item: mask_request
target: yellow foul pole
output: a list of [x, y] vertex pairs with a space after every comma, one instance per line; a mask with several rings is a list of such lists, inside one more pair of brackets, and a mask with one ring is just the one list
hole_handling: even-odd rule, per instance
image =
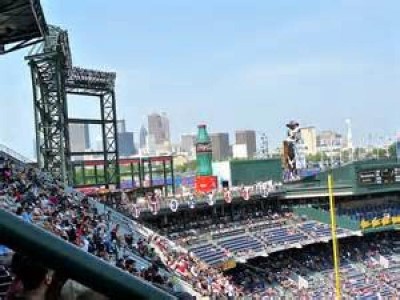
[[333, 172], [329, 171], [328, 176], [328, 188], [330, 208], [331, 224], [331, 230], [333, 250], [333, 256], [334, 268], [335, 278], [336, 300], [340, 300], [341, 298], [340, 272], [339, 262], [339, 255], [338, 242], [336, 232], [336, 220], [335, 205], [333, 191], [333, 180], [332, 173]]

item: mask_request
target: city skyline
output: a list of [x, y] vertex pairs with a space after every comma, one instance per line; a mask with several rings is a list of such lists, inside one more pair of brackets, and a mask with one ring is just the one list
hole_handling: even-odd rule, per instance
[[[102, 69], [117, 71], [117, 119], [126, 119], [128, 128], [140, 129], [141, 117], [155, 110], [167, 112], [171, 122], [172, 141], [178, 141], [181, 133], [193, 132], [198, 124], [207, 123], [213, 132], [229, 132], [231, 136], [236, 129], [245, 128], [267, 132], [271, 149], [279, 145], [285, 135], [285, 123], [294, 118], [302, 125], [346, 133], [345, 119], [351, 119], [354, 145], [358, 146], [363, 138], [367, 144], [370, 132], [377, 140], [385, 136], [394, 138], [399, 128], [396, 111], [397, 97], [400, 92], [399, 77], [399, 34], [396, 29], [400, 24], [396, 12], [400, 4], [394, 1], [338, 1], [334, 3], [306, 1], [299, 3], [275, 2], [203, 1], [189, 6], [180, 1], [141, 3], [125, 3], [125, 10], [106, 1], [82, 3], [82, 10], [89, 12], [84, 16], [77, 14], [74, 3], [43, 0], [42, 4], [49, 23], [56, 23], [69, 31], [73, 58], [78, 65], [97, 66]], [[28, 49], [10, 54], [0, 62], [5, 71], [0, 76], [0, 86], [4, 101], [0, 123], [0, 141], [27, 156], [33, 157], [30, 142], [34, 136], [34, 126], [32, 106], [32, 91], [28, 66], [23, 58]], [[73, 110], [90, 114], [92, 109], [79, 103]], [[96, 46], [103, 41], [104, 48]], [[18, 121], [13, 120], [17, 111]], [[104, 22], [96, 22], [100, 17]]]

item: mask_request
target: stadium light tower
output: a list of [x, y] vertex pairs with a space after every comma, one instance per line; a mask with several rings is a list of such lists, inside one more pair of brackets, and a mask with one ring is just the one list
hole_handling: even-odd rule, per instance
[[353, 147], [352, 132], [352, 128], [351, 121], [350, 119], [346, 119], [347, 133], [347, 148], [349, 152], [349, 157], [350, 161], [353, 161]]
[[[56, 179], [74, 186], [78, 185], [76, 172], [80, 167], [78, 158], [87, 155], [102, 155], [104, 160], [104, 182], [98, 183], [107, 186], [114, 185], [118, 188], [120, 183], [116, 109], [115, 88], [116, 73], [82, 68], [73, 66], [67, 31], [55, 26], [49, 25], [45, 40], [32, 49], [26, 58], [31, 69], [36, 132], [38, 166], [51, 173]], [[101, 125], [103, 147], [101, 151], [74, 151], [70, 141], [70, 134], [69, 129], [71, 124]], [[75, 118], [70, 118], [68, 114], [68, 106], [67, 95], [73, 95], [90, 96], [100, 104], [100, 116], [95, 119]]]

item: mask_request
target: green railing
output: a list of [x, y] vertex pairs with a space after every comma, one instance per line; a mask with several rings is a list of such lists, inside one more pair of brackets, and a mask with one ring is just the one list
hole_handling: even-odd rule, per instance
[[31, 257], [42, 263], [47, 267], [100, 293], [113, 299], [129, 300], [136, 299], [177, 299], [174, 296], [140, 279], [122, 271], [115, 267], [90, 254], [85, 252], [73, 245], [66, 242], [60, 238], [34, 225], [30, 224], [11, 214], [0, 209], [0, 244], [3, 244], [23, 254]]

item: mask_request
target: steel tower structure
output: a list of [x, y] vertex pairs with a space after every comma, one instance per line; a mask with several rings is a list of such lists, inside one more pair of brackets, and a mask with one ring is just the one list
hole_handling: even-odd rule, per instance
[[[33, 48], [31, 52], [26, 58], [31, 69], [36, 133], [36, 148], [39, 167], [51, 173], [54, 177], [63, 182], [72, 185], [72, 162], [74, 157], [85, 155], [102, 155], [104, 159], [104, 182], [107, 187], [111, 184], [118, 186], [120, 182], [119, 173], [119, 163], [117, 133], [117, 126], [115, 90], [116, 73], [85, 69], [72, 66], [72, 61], [67, 32], [56, 26], [49, 26], [49, 32], [45, 37], [44, 42]], [[103, 151], [87, 152], [71, 152], [69, 133], [69, 124], [89, 124], [102, 125]], [[93, 96], [100, 100], [100, 107], [101, 115], [99, 119], [77, 119], [69, 118], [67, 94]]]

